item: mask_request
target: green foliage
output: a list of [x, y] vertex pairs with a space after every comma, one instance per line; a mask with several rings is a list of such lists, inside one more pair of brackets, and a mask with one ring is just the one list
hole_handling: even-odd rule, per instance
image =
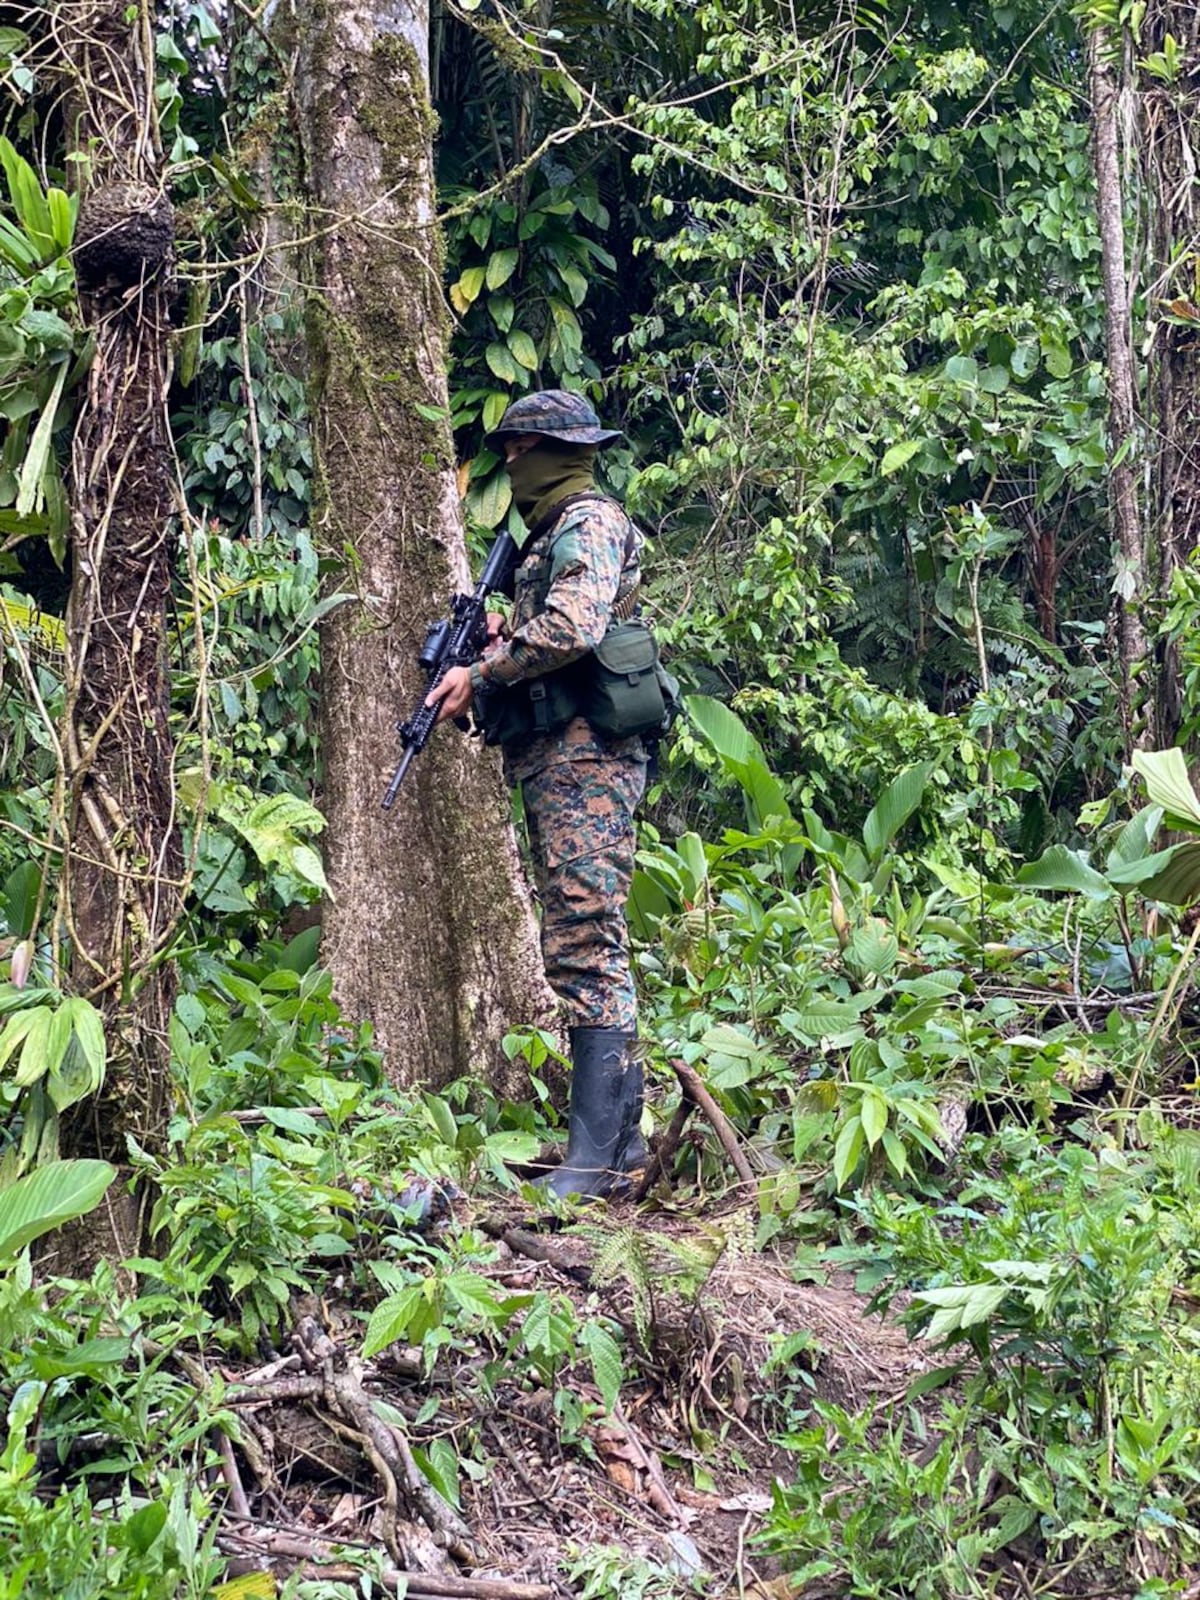
[[[35, 172], [7, 138], [0, 138], [0, 154], [12, 216], [0, 215], [0, 417], [3, 421], [0, 455], [0, 509], [0, 532], [25, 536], [48, 536], [56, 558], [61, 564], [67, 525], [66, 497], [54, 444], [55, 434], [66, 420], [65, 403], [88, 366], [91, 346], [78, 332], [73, 268], [69, 258], [79, 199], [52, 185], [43, 188]], [[0, 572], [13, 570], [10, 556], [0, 556]]]
[[137, 1167], [155, 1183], [158, 1195], [150, 1222], [152, 1236], [165, 1234], [166, 1251], [161, 1262], [143, 1261], [136, 1264], [167, 1287], [195, 1295], [215, 1289], [237, 1307], [243, 1343], [252, 1348], [260, 1332], [271, 1334], [280, 1326], [292, 1294], [305, 1290], [310, 1280], [305, 1265], [315, 1258], [328, 1261], [348, 1253], [354, 1195], [317, 1179], [299, 1143], [267, 1132], [255, 1138], [231, 1118], [217, 1115], [183, 1132], [170, 1163], [139, 1152]]
[[37, 1457], [26, 1442], [47, 1385], [31, 1382], [23, 1385], [9, 1411], [7, 1440], [0, 1456], [0, 1534], [6, 1554], [4, 1600], [37, 1600], [49, 1594], [67, 1594], [93, 1600], [204, 1600], [225, 1565], [215, 1551], [215, 1523], [205, 1526], [208, 1503], [179, 1473], [168, 1474], [153, 1496], [123, 1494], [110, 1512], [96, 1515], [84, 1485], [47, 1499], [38, 1494]]
[[88, 1160], [50, 1162], [0, 1189], [0, 1262], [9, 1260], [33, 1241], [62, 1224], [86, 1215], [96, 1207], [116, 1175], [116, 1169], [104, 1162]]

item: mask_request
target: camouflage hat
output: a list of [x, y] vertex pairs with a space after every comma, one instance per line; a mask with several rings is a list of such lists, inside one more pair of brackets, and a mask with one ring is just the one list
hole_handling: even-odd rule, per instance
[[495, 446], [506, 436], [535, 433], [573, 444], [588, 445], [604, 445], [622, 436], [620, 430], [604, 429], [591, 405], [581, 395], [560, 389], [550, 389], [522, 396], [508, 407], [497, 426], [486, 435], [485, 444]]

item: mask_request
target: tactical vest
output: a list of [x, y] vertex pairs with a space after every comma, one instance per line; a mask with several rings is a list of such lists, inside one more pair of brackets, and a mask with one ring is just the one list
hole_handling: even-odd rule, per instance
[[[646, 623], [634, 616], [640, 584], [637, 530], [626, 515], [628, 525], [622, 570], [608, 631], [596, 649], [559, 670], [507, 687], [487, 685], [480, 716], [486, 743], [516, 747], [561, 730], [582, 715], [597, 733], [606, 738], [657, 737], [665, 732], [677, 706], [678, 686], [659, 664], [656, 640]], [[557, 531], [536, 551], [537, 542], [578, 503], [602, 501], [617, 504], [598, 492], [581, 492], [562, 501], [531, 531], [531, 555], [518, 567], [514, 579], [514, 621], [518, 626], [545, 610], [550, 590]]]

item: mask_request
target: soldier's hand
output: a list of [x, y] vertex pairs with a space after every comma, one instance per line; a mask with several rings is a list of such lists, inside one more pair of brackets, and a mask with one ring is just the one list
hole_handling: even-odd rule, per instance
[[456, 666], [450, 668], [439, 684], [434, 687], [426, 697], [425, 706], [439, 706], [438, 723], [463, 716], [470, 708], [472, 697], [469, 668]]
[[483, 650], [483, 655], [489, 655], [500, 646], [504, 638], [507, 620], [503, 613], [489, 612], [487, 616], [487, 635]]

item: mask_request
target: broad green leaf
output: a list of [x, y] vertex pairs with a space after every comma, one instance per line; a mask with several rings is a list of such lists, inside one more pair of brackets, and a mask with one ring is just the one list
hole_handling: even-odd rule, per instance
[[841, 1034], [859, 1022], [863, 1005], [848, 1001], [823, 1000], [812, 1002], [801, 1009], [782, 1012], [779, 1023], [791, 1032], [815, 1043], [824, 1038]]
[[100, 1081], [94, 1073], [85, 1056], [77, 1038], [68, 1032], [66, 1047], [59, 1061], [53, 1065], [48, 1065], [45, 1077], [45, 1091], [55, 1109], [60, 1112], [86, 1098], [96, 1090]]
[[[10, 982], [2, 982], [0, 986], [0, 1017], [16, 1011], [24, 1011], [49, 1001], [58, 1001], [60, 997], [57, 990], [46, 988], [18, 988]], [[0, 1062], [1, 1066], [11, 1052], [5, 1048], [6, 1033], [0, 1029]]]
[[486, 346], [485, 357], [489, 368], [496, 377], [511, 384], [517, 383], [520, 375], [519, 370], [506, 344], [494, 342]]
[[528, 333], [518, 328], [507, 334], [507, 346], [516, 361], [527, 370], [532, 371], [537, 367], [538, 361], [536, 346]]
[[889, 1164], [897, 1177], [902, 1179], [907, 1176], [909, 1169], [908, 1155], [902, 1140], [892, 1129], [886, 1128], [882, 1135], [883, 1148]]
[[363, 1358], [368, 1359], [393, 1343], [404, 1339], [425, 1303], [425, 1298], [421, 1284], [413, 1284], [398, 1293], [388, 1297], [376, 1307], [369, 1320], [363, 1347]]
[[914, 1296], [915, 1300], [938, 1308], [923, 1336], [930, 1341], [985, 1322], [1010, 1292], [1009, 1284], [976, 1284], [951, 1286], [923, 1291]]
[[617, 1342], [599, 1322], [590, 1319], [581, 1330], [580, 1343], [588, 1355], [592, 1370], [606, 1413], [611, 1414], [619, 1396], [624, 1374], [620, 1348]]
[[894, 444], [888, 448], [883, 457], [880, 469], [882, 475], [889, 476], [901, 469], [922, 447], [925, 441], [911, 439]]
[[494, 1285], [487, 1279], [478, 1274], [463, 1271], [450, 1274], [443, 1280], [446, 1292], [462, 1311], [494, 1322], [501, 1312], [501, 1304], [495, 1293]]
[[902, 771], [889, 785], [866, 819], [863, 834], [863, 843], [872, 862], [877, 862], [903, 825], [918, 807], [924, 794], [934, 763], [926, 761]]
[[553, 1357], [572, 1352], [577, 1325], [570, 1302], [540, 1292], [534, 1297], [519, 1331], [521, 1340], [527, 1350]]
[[1200, 897], [1200, 840], [1187, 840], [1156, 854], [1145, 861], [1115, 870], [1111, 875], [1115, 882], [1134, 885], [1148, 898], [1179, 906], [1189, 905]]
[[1116, 869], [1148, 859], [1151, 844], [1157, 833], [1163, 819], [1163, 811], [1160, 806], [1150, 805], [1143, 808], [1124, 825], [1107, 859], [1107, 864], [1110, 874]]
[[59, 1225], [88, 1213], [95, 1207], [117, 1174], [116, 1169], [106, 1162], [91, 1160], [54, 1161], [38, 1168], [0, 1192], [0, 1258], [10, 1258], [35, 1239]]
[[328, 885], [320, 855], [308, 844], [295, 844], [288, 854], [285, 864], [292, 875], [310, 887], [314, 887], [324, 892], [328, 892]]
[[887, 1125], [888, 1119], [888, 1106], [883, 1096], [876, 1090], [868, 1089], [863, 1096], [859, 1112], [868, 1147], [873, 1150], [879, 1142]]
[[443, 1097], [426, 1091], [422, 1096], [425, 1107], [438, 1134], [444, 1144], [451, 1148], [455, 1147], [458, 1137], [458, 1125], [453, 1112]]
[[449, 293], [452, 304], [462, 315], [467, 312], [482, 290], [485, 278], [485, 269], [481, 267], [472, 267], [463, 272], [455, 284], [451, 286]]
[[1026, 886], [1054, 891], [1081, 893], [1092, 899], [1099, 900], [1111, 897], [1112, 888], [1103, 876], [1064, 845], [1057, 844], [1049, 847], [1039, 859], [1022, 867], [1017, 874], [1017, 880]]
[[510, 480], [504, 471], [498, 471], [488, 478], [472, 484], [468, 492], [465, 504], [467, 513], [475, 522], [488, 529], [493, 529], [499, 526], [512, 503], [512, 489]]
[[753, 811], [752, 826], [757, 827], [773, 815], [791, 819], [791, 814], [782, 784], [769, 770], [762, 748], [738, 715], [722, 702], [703, 695], [689, 695], [683, 700], [687, 713], [700, 732], [716, 751], [729, 773], [741, 784]]
[[52, 311], [32, 309], [25, 313], [21, 320], [20, 329], [28, 338], [36, 340], [48, 351], [70, 350], [74, 342], [74, 332], [69, 323]]
[[865, 1132], [861, 1118], [855, 1115], [848, 1119], [842, 1128], [835, 1145], [833, 1166], [836, 1188], [842, 1190], [857, 1166], [863, 1151]]
[[517, 266], [520, 252], [510, 248], [497, 251], [490, 256], [486, 268], [486, 284], [489, 290], [498, 290], [510, 279]]
[[866, 926], [855, 928], [846, 951], [846, 959], [851, 968], [861, 974], [882, 977], [893, 971], [899, 957], [899, 942], [894, 932], [884, 924], [879, 924], [874, 919]]
[[502, 1130], [487, 1136], [485, 1143], [487, 1154], [503, 1163], [524, 1163], [534, 1160], [540, 1148], [540, 1140], [534, 1133], [515, 1130]]
[[1200, 801], [1190, 781], [1183, 752], [1178, 747], [1156, 752], [1135, 752], [1130, 765], [1143, 777], [1151, 803], [1162, 807], [1168, 815], [1168, 823], [1190, 831], [1200, 831]]
[[[509, 395], [502, 391], [491, 391], [483, 402], [482, 419], [485, 430], [489, 431], [497, 426], [509, 402]], [[502, 473], [498, 475], [507, 483], [507, 475]], [[511, 501], [511, 487], [508, 497]], [[487, 526], [495, 526], [493, 522]], [[493, 477], [492, 482], [496, 481]]]
[[55, 419], [67, 376], [67, 363], [61, 362], [51, 392], [31, 438], [20, 470], [16, 510], [20, 517], [41, 509], [45, 499], [44, 479], [53, 437]]
[[39, 260], [54, 248], [55, 242], [50, 213], [42, 188], [31, 166], [19, 154], [7, 138], [0, 137], [0, 161], [4, 168], [11, 201], [19, 221], [39, 253]]
[[36, 270], [41, 261], [41, 253], [25, 233], [16, 227], [6, 218], [0, 217], [0, 256], [19, 274], [26, 275]]
[[565, 352], [578, 353], [582, 346], [582, 332], [578, 321], [572, 308], [564, 302], [556, 298], [551, 298], [550, 305], [553, 321], [562, 347]]
[[583, 273], [576, 267], [568, 265], [560, 264], [558, 270], [573, 305], [577, 308], [583, 303], [588, 291], [588, 282]]
[[29, 1025], [25, 1030], [20, 1056], [13, 1080], [18, 1087], [28, 1087], [42, 1078], [49, 1069], [51, 1038], [59, 1008], [40, 1007], [31, 1012], [19, 1014], [8, 1026], [2, 1043], [7, 1044], [8, 1032], [25, 1018], [29, 1018]]
[[107, 1050], [102, 1018], [94, 1006], [83, 997], [66, 999], [61, 1010], [67, 1017], [93, 1079], [92, 1092], [100, 1087], [106, 1070]]
[[433, 1440], [427, 1450], [414, 1446], [412, 1453], [418, 1467], [440, 1497], [457, 1508], [460, 1504], [458, 1485], [459, 1464], [456, 1452], [448, 1439], [440, 1437]]
[[1073, 361], [1069, 347], [1047, 334], [1042, 334], [1041, 339], [1042, 356], [1049, 373], [1055, 378], [1061, 380], [1070, 376], [1073, 368]]
[[0, 1071], [16, 1051], [22, 1048], [33, 1030], [46, 1028], [52, 1012], [51, 1006], [38, 1005], [17, 1011], [9, 1019], [0, 1035]]
[[3, 894], [8, 934], [23, 938], [32, 934], [34, 916], [42, 879], [41, 868], [33, 861], [23, 861], [9, 875], [4, 884]]
[[325, 817], [309, 802], [291, 793], [283, 793], [258, 802], [243, 816], [233, 804], [225, 803], [218, 806], [219, 815], [236, 828], [251, 846], [264, 866], [280, 864], [287, 868], [291, 866], [291, 859], [298, 847], [298, 834], [319, 832], [325, 827]]
[[160, 1501], [153, 1501], [134, 1512], [123, 1524], [120, 1531], [120, 1540], [140, 1556], [144, 1556], [159, 1537], [167, 1522], [167, 1506]]
[[319, 1137], [322, 1133], [321, 1125], [310, 1113], [295, 1107], [284, 1107], [266, 1106], [260, 1108], [261, 1114], [271, 1125], [284, 1131], [307, 1137]]

